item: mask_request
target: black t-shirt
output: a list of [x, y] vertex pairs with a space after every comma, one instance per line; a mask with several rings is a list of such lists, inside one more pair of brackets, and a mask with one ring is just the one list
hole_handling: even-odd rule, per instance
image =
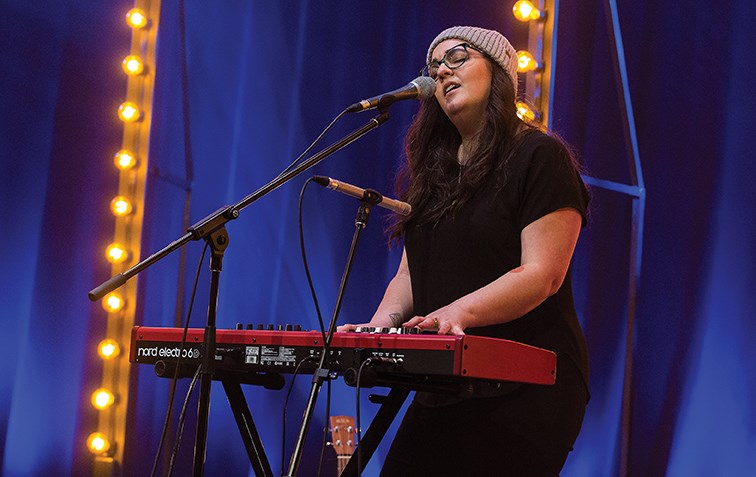
[[[410, 272], [415, 315], [424, 316], [490, 283], [521, 264], [521, 232], [527, 225], [548, 214], [562, 208], [571, 207], [581, 212], [585, 226], [589, 196], [578, 172], [561, 144], [553, 138], [541, 133], [531, 133], [509, 160], [503, 181], [492, 174], [456, 213], [447, 215], [435, 224], [416, 226], [410, 221], [406, 230], [405, 244]], [[571, 275], [569, 271], [559, 291], [529, 313], [508, 323], [466, 329], [465, 333], [513, 340], [551, 350], [560, 355], [567, 355], [574, 361], [587, 383], [588, 373], [587, 350], [574, 308], [571, 284]]]

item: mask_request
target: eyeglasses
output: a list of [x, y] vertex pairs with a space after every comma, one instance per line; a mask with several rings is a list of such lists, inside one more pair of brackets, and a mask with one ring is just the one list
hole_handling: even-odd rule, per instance
[[443, 58], [440, 60], [433, 60], [421, 70], [421, 76], [427, 76], [435, 80], [437, 79], [439, 69], [441, 64], [445, 64], [451, 70], [457, 69], [464, 65], [466, 61], [470, 58], [468, 48], [475, 50], [475, 48], [466, 43], [461, 43], [445, 51]]

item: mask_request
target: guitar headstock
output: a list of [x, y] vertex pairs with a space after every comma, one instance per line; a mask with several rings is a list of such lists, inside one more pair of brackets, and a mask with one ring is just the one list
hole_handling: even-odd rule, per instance
[[330, 423], [332, 444], [337, 456], [351, 456], [355, 449], [355, 421], [353, 416], [330, 416]]

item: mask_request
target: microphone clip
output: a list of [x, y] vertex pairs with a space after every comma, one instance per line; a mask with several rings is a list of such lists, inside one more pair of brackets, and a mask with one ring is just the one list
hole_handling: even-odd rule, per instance
[[369, 188], [364, 190], [363, 197], [360, 199], [363, 204], [370, 207], [380, 204], [383, 200], [382, 194], [375, 190]]

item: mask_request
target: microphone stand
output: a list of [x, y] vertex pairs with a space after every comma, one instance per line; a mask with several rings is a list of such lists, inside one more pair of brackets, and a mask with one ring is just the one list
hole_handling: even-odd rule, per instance
[[318, 395], [324, 381], [331, 379], [332, 377], [327, 360], [331, 341], [336, 329], [337, 318], [342, 304], [348, 279], [354, 259], [356, 249], [362, 230], [366, 227], [371, 208], [381, 202], [383, 198], [381, 194], [368, 188], [364, 194], [355, 219], [355, 229], [347, 260], [340, 284], [334, 309], [331, 318], [327, 334], [321, 354], [318, 366], [313, 375], [310, 393], [295, 447], [290, 461], [289, 468], [285, 477], [295, 477], [301, 460], [304, 443]]
[[[87, 295], [91, 301], [97, 301], [110, 292], [123, 285], [126, 281], [192, 240], [205, 240], [212, 251], [211, 260], [211, 278], [207, 322], [204, 334], [200, 374], [201, 380], [194, 454], [193, 476], [199, 477], [203, 475], [207, 435], [207, 427], [209, 412], [210, 392], [216, 344], [216, 315], [219, 283], [223, 254], [228, 245], [229, 237], [225, 227], [226, 223], [239, 217], [241, 210], [306, 170], [310, 169], [335, 152], [345, 147], [387, 121], [390, 115], [381, 108], [381, 114], [373, 118], [363, 126], [304, 161], [296, 167], [278, 177], [233, 205], [222, 207], [187, 229], [187, 233], [124, 272], [110, 278], [90, 291]], [[267, 465], [267, 457], [263, 461]]]

